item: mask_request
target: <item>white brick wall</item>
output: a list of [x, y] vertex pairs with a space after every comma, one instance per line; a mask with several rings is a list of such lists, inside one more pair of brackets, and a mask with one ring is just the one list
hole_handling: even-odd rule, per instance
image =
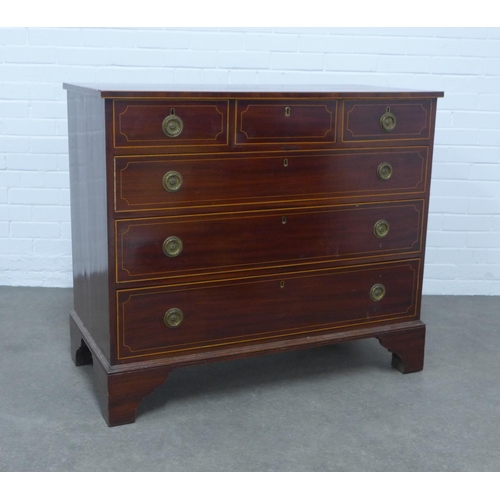
[[62, 82], [232, 83], [237, 84], [300, 83], [363, 84], [445, 91], [445, 98], [439, 101], [424, 290], [427, 294], [500, 294], [500, 28], [344, 28], [160, 29], [0, 28], [0, 285], [55, 286], [72, 286], [66, 114], [66, 95], [62, 88]]

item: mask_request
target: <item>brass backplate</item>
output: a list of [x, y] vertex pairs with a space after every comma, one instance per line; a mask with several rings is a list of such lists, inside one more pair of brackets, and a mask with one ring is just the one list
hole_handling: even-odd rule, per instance
[[165, 313], [164, 318], [164, 322], [167, 327], [171, 328], [175, 328], [179, 326], [182, 322], [183, 320], [183, 314], [181, 310], [177, 308], [171, 308]]
[[385, 132], [389, 132], [393, 131], [396, 126], [396, 119], [395, 115], [391, 112], [389, 107], [387, 107], [387, 109], [386, 113], [384, 113], [380, 119], [380, 125], [381, 129]]
[[179, 116], [173, 115], [168, 115], [163, 121], [162, 125], [162, 129], [165, 135], [172, 138], [179, 136], [182, 132], [183, 128], [183, 122]]
[[182, 240], [176, 236], [170, 236], [164, 240], [163, 245], [163, 251], [166, 256], [171, 257], [177, 257], [182, 252], [183, 246]]

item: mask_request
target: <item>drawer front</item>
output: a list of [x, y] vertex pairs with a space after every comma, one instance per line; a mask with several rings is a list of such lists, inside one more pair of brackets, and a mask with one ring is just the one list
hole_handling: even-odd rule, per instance
[[287, 275], [274, 279], [257, 279], [245, 283], [227, 282], [209, 283], [188, 287], [157, 288], [117, 291], [119, 359], [123, 359], [151, 355], [180, 353], [189, 350], [298, 335], [311, 335], [347, 325], [361, 325], [399, 318], [414, 318], [417, 310], [419, 260], [360, 267], [336, 270], [326, 270], [299, 275]]
[[362, 257], [403, 252], [419, 252], [423, 210], [423, 201], [414, 201], [374, 205], [331, 207], [326, 209], [266, 212], [258, 215], [238, 215], [226, 214], [218, 216], [180, 217], [168, 217], [144, 219], [124, 219], [116, 222], [118, 269], [117, 277], [119, 282], [177, 277], [194, 276], [232, 271], [241, 271], [295, 265], [302, 265], [317, 261], [327, 261], [351, 257]]
[[236, 108], [236, 144], [292, 143], [333, 143], [335, 139], [335, 130], [337, 103], [336, 101], [266, 101], [260, 101], [238, 100]]
[[343, 141], [388, 141], [414, 139], [429, 139], [430, 133], [431, 101], [427, 100], [416, 101], [396, 100], [378, 100], [376, 101], [348, 101], [344, 102], [343, 121]]
[[228, 120], [228, 101], [150, 101], [116, 100], [113, 108], [114, 122], [114, 147], [144, 148], [153, 147], [190, 147], [223, 146], [228, 144], [227, 124]]
[[155, 210], [209, 206], [213, 208], [241, 204], [270, 203], [306, 199], [312, 197], [322, 198], [370, 194], [377, 195], [400, 193], [424, 193], [426, 184], [428, 147], [393, 150], [389, 149], [324, 155], [255, 157], [251, 158], [177, 159], [162, 158], [153, 160], [146, 158], [123, 157], [115, 159], [115, 208], [117, 212]]

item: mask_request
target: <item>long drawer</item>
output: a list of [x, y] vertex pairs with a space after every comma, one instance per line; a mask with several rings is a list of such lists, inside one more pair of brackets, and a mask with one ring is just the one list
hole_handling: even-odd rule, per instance
[[163, 217], [144, 219], [127, 219], [116, 221], [117, 257], [118, 282], [225, 272], [235, 270], [254, 270], [263, 268], [305, 264], [313, 262], [351, 257], [375, 256], [383, 254], [420, 251], [423, 214], [423, 201], [331, 207], [325, 209], [272, 211], [254, 214], [231, 214], [190, 217]]
[[119, 157], [115, 159], [115, 208], [117, 212], [156, 210], [195, 207], [221, 207], [239, 204], [269, 203], [314, 198], [339, 196], [388, 195], [396, 193], [424, 193], [426, 185], [428, 147], [418, 148], [382, 149], [324, 154], [259, 156], [206, 158], [202, 157]]
[[236, 343], [316, 333], [331, 329], [404, 318], [413, 319], [417, 313], [418, 282], [420, 260], [411, 260], [384, 264], [325, 270], [303, 274], [285, 274], [276, 278], [257, 278], [244, 282], [227, 281], [202, 283], [197, 285], [125, 290], [117, 292], [118, 329], [118, 358], [122, 359], [203, 349]]

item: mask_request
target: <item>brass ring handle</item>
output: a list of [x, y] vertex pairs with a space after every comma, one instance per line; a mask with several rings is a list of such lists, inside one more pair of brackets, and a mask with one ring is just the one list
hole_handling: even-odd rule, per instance
[[383, 299], [384, 295], [385, 297], [386, 290], [383, 284], [378, 283], [378, 284], [373, 285], [370, 291], [370, 296], [371, 300], [377, 302]]
[[389, 223], [385, 220], [380, 220], [375, 223], [373, 230], [374, 233], [377, 238], [384, 238], [388, 233], [390, 228]]
[[377, 168], [377, 175], [379, 179], [379, 180], [384, 181], [389, 180], [392, 175], [393, 171], [393, 168], [391, 164], [387, 162], [382, 162]]
[[175, 236], [171, 236], [164, 240], [163, 245], [163, 251], [166, 256], [171, 257], [177, 257], [181, 253], [183, 248], [183, 244], [181, 239]]
[[165, 313], [164, 318], [164, 322], [167, 327], [171, 328], [175, 328], [179, 326], [182, 322], [183, 320], [183, 314], [181, 310], [177, 308], [171, 308]]
[[162, 123], [162, 129], [165, 135], [172, 138], [179, 136], [182, 132], [183, 128], [183, 122], [181, 118], [175, 115], [175, 109], [172, 107], [171, 114], [164, 119]]
[[180, 173], [176, 171], [171, 171], [166, 173], [163, 177], [162, 181], [163, 187], [166, 191], [171, 192], [176, 192], [182, 187], [183, 179]]
[[390, 111], [389, 105], [386, 109], [386, 113], [383, 114], [380, 119], [380, 125], [381, 129], [385, 132], [389, 132], [393, 131], [396, 126], [396, 118], [394, 114]]

